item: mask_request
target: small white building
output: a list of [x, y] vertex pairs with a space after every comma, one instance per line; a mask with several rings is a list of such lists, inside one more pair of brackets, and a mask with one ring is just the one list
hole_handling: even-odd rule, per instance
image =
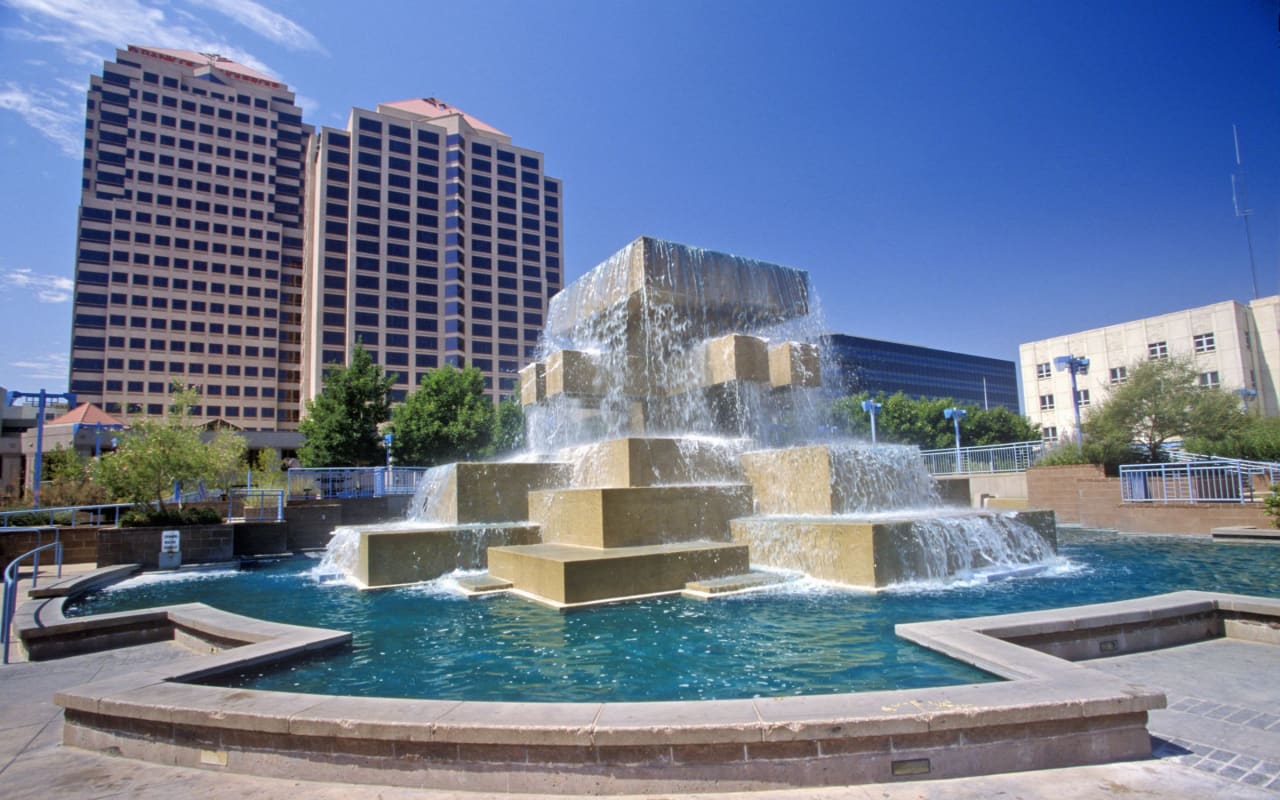
[[1086, 417], [1090, 405], [1103, 401], [1110, 387], [1124, 382], [1134, 366], [1142, 361], [1168, 357], [1188, 358], [1196, 365], [1201, 385], [1257, 392], [1242, 399], [1253, 413], [1269, 416], [1280, 414], [1277, 386], [1280, 381], [1280, 296], [1270, 296], [1243, 303], [1228, 301], [1021, 344], [1019, 362], [1024, 411], [1048, 442], [1074, 437], [1076, 425], [1069, 370], [1056, 368], [1054, 360], [1066, 356], [1089, 359], [1088, 367], [1076, 375], [1081, 419]]

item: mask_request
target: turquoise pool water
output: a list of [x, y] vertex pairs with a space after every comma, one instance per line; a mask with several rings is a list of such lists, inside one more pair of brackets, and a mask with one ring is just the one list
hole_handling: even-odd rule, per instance
[[79, 615], [198, 601], [232, 612], [278, 621], [353, 631], [355, 641], [349, 650], [222, 682], [226, 685], [280, 690], [378, 696], [514, 701], [614, 701], [712, 699], [911, 688], [992, 680], [991, 676], [894, 637], [894, 623], [1003, 613], [1123, 599], [1181, 589], [1201, 589], [1280, 597], [1280, 546], [1217, 546], [1206, 540], [1068, 531], [1060, 533], [1062, 562], [1038, 576], [970, 585], [903, 587], [873, 595], [803, 581], [763, 593], [706, 602], [667, 597], [565, 614], [510, 596], [468, 601], [451, 591], [449, 579], [420, 586], [362, 593], [344, 584], [321, 583], [312, 575], [317, 559], [298, 558], [227, 572], [166, 578], [141, 577], [82, 599], [68, 612]]

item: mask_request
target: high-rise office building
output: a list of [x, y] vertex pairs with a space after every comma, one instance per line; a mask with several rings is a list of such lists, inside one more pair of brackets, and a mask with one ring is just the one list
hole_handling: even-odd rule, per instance
[[549, 299], [562, 287], [561, 181], [546, 175], [542, 153], [513, 145], [510, 136], [435, 97], [379, 104], [375, 111], [353, 108], [346, 129], [321, 128], [309, 150], [302, 390], [304, 401], [321, 392], [325, 367], [344, 363], [358, 341], [386, 371], [398, 375], [392, 398], [400, 401], [430, 369], [445, 364], [473, 366], [483, 371], [488, 393], [496, 399], [517, 393], [517, 371], [532, 357]]
[[311, 134], [289, 88], [275, 79], [219, 56], [180, 50], [129, 46], [92, 78], [88, 95], [82, 194], [78, 224], [70, 384], [77, 397], [125, 420], [162, 414], [174, 382], [202, 388], [201, 416], [224, 419], [251, 431], [296, 429], [300, 410], [303, 255], [302, 215], [305, 155]]

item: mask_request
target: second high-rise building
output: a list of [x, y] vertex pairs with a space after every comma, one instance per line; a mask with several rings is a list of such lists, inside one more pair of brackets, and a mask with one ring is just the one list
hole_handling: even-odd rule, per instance
[[549, 299], [562, 287], [561, 181], [546, 176], [542, 153], [514, 145], [505, 133], [433, 97], [380, 104], [375, 110], [353, 109], [346, 129], [323, 128], [312, 142], [308, 156], [309, 177], [306, 210], [306, 275], [303, 290], [302, 400], [318, 395], [327, 366], [345, 363], [357, 341], [388, 371], [398, 375], [392, 398], [400, 401], [431, 369], [444, 364], [479, 367], [492, 398], [514, 395], [518, 370], [533, 355]]

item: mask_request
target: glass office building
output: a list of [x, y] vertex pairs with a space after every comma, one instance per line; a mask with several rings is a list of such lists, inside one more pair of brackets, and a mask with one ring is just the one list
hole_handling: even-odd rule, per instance
[[900, 392], [914, 398], [948, 399], [985, 408], [1003, 407], [1020, 414], [1016, 367], [1013, 361], [1004, 360], [887, 341], [837, 334], [823, 336], [822, 345], [827, 368], [831, 373], [825, 383], [843, 395], [865, 391], [889, 395]]

